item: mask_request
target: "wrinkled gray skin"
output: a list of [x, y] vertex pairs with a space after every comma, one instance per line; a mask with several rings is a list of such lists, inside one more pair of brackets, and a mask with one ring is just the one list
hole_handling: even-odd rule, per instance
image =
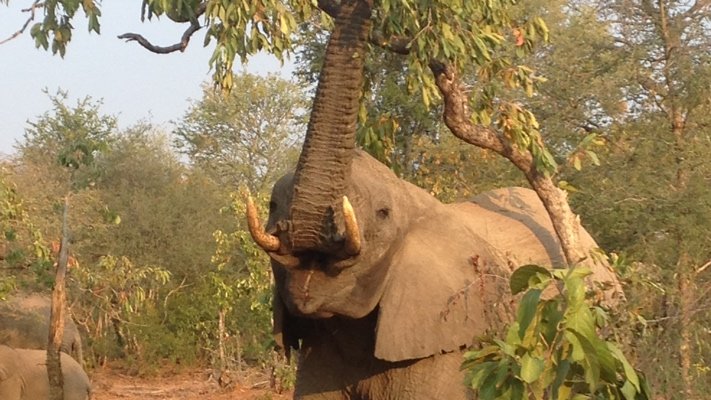
[[[47, 295], [34, 293], [18, 295], [10, 298], [6, 301], [0, 301], [0, 343], [15, 348], [46, 349], [48, 342], [49, 322], [51, 307], [51, 298]], [[76, 325], [67, 311], [65, 313], [64, 330], [61, 351], [69, 354], [83, 366], [83, 354], [81, 337]]]
[[[14, 349], [0, 344], [0, 400], [37, 400], [49, 398], [49, 381], [46, 366], [46, 351], [30, 349]], [[61, 361], [63, 376], [64, 400], [86, 400], [91, 398], [91, 388], [90, 381], [87, 375], [78, 363], [66, 353], [61, 353]]]
[[[507, 278], [514, 267], [529, 263], [560, 266], [564, 258], [547, 214], [533, 190], [519, 188], [506, 188], [479, 195], [472, 202], [444, 205], [423, 190], [397, 178], [390, 170], [365, 153], [357, 151], [350, 168], [351, 183], [346, 194], [353, 205], [363, 241], [361, 252], [345, 262], [311, 254], [300, 255], [301, 265], [290, 268], [284, 267], [275, 255], [272, 262], [276, 283], [274, 303], [275, 335], [286, 348], [300, 348], [295, 399], [463, 399], [473, 396], [465, 390], [459, 368], [463, 349], [476, 343], [475, 337], [489, 330], [499, 331], [510, 315], [513, 300], [509, 294]], [[281, 179], [273, 189], [266, 231], [276, 232], [280, 221], [287, 221], [293, 190], [293, 175]], [[595, 272], [594, 280], [615, 285], [605, 293], [611, 297], [620, 290], [614, 276], [603, 264], [588, 262]], [[582, 238], [588, 251], [597, 245], [583, 229]]]

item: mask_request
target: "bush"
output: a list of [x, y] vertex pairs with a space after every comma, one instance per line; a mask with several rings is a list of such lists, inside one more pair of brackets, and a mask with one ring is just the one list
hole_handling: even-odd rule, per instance
[[[512, 274], [510, 285], [513, 294], [524, 293], [519, 304], [515, 320], [509, 326], [504, 339], [484, 339], [482, 349], [467, 352], [462, 368], [467, 371], [466, 383], [478, 391], [480, 400], [507, 399], [513, 400], [534, 399], [568, 400], [599, 399], [645, 400], [652, 398], [645, 378], [636, 372], [617, 345], [600, 337], [597, 330], [607, 324], [608, 316], [603, 308], [590, 304], [586, 298], [586, 286], [583, 278], [591, 273], [587, 268], [579, 267], [563, 270], [549, 270], [540, 266], [528, 265], [518, 269]], [[560, 290], [559, 294], [550, 299], [542, 299], [541, 294], [549, 285], [556, 285]]]

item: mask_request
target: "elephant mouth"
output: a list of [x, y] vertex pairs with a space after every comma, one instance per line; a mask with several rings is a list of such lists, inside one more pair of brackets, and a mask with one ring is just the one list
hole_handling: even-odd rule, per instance
[[313, 269], [307, 270], [300, 269], [287, 271], [281, 280], [282, 284], [278, 286], [283, 300], [292, 314], [308, 318], [329, 318], [337, 315], [347, 317], [360, 317], [363, 312], [371, 309], [373, 305], [364, 303], [367, 298], [358, 293], [359, 283], [359, 276], [350, 269], [344, 270], [334, 275], [319, 269]]
[[330, 270], [340, 271], [355, 264], [358, 256], [361, 252], [363, 244], [361, 234], [354, 210], [347, 196], [342, 197], [341, 209], [343, 217], [343, 232], [330, 240], [335, 245], [328, 251], [320, 251], [320, 249], [313, 249], [297, 252], [292, 249], [291, 233], [292, 229], [290, 221], [281, 221], [275, 224], [275, 232], [267, 232], [259, 221], [257, 210], [250, 195], [247, 201], [247, 214], [248, 226], [251, 236], [260, 247], [268, 253], [271, 258], [285, 268], [291, 269], [310, 264], [315, 260], [322, 265], [328, 265]]

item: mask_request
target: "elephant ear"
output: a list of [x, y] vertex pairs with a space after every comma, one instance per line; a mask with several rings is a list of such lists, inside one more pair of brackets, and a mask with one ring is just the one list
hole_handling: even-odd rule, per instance
[[427, 357], [435, 354], [457, 351], [473, 344], [477, 337], [489, 331], [497, 331], [510, 317], [512, 303], [507, 281], [511, 271], [504, 259], [478, 236], [472, 223], [443, 205], [439, 211], [415, 221], [403, 238], [400, 249], [395, 257], [379, 308], [379, 313], [376, 331], [375, 356], [386, 361], [397, 361]]

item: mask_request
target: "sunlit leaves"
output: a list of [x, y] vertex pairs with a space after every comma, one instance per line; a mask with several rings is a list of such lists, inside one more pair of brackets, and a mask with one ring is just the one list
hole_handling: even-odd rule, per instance
[[93, 178], [92, 165], [97, 155], [106, 150], [113, 137], [116, 121], [116, 117], [101, 115], [100, 110], [101, 102], [95, 101], [89, 97], [78, 100], [75, 106], [67, 105], [68, 93], [60, 91], [57, 95], [49, 95], [54, 110], [46, 113], [30, 124], [24, 135], [24, 142], [17, 147], [24, 158], [45, 162], [50, 159], [74, 177], [71, 183], [75, 189], [90, 184]]
[[66, 51], [66, 47], [72, 37], [73, 26], [71, 22], [80, 6], [88, 20], [88, 27], [89, 31], [100, 33], [99, 17], [101, 16], [101, 12], [95, 0], [48, 0], [43, 2], [44, 12], [44, 19], [32, 26], [30, 33], [35, 41], [35, 46], [39, 48], [49, 49], [51, 40], [51, 49], [54, 54], [58, 53], [63, 57]]
[[598, 156], [592, 149], [595, 147], [601, 147], [605, 145], [605, 140], [595, 133], [590, 133], [584, 137], [578, 145], [576, 149], [572, 152], [568, 158], [568, 162], [579, 172], [582, 168], [582, 161], [588, 158], [593, 165], [599, 166], [600, 162]]
[[265, 51], [274, 55], [280, 60], [291, 53], [293, 46], [293, 36], [299, 23], [310, 18], [313, 8], [312, 4], [305, 0], [295, 0], [287, 3], [278, 0], [246, 1], [214, 0], [206, 2], [205, 23], [209, 26], [204, 43], [216, 42], [216, 47], [210, 62], [215, 71], [214, 80], [225, 92], [232, 89], [231, 73], [235, 58], [239, 58], [241, 62], [246, 62], [248, 57], [261, 51]]
[[365, 104], [363, 101], [360, 106], [359, 117], [359, 123], [355, 141], [365, 150], [382, 162], [391, 165], [393, 161], [391, 157], [395, 143], [395, 136], [400, 128], [398, 120], [394, 116], [387, 112], [380, 113], [375, 115], [367, 113]]
[[[579, 267], [566, 270], [549, 270], [533, 265], [520, 267], [512, 276], [511, 287], [517, 291], [527, 290], [521, 300], [515, 320], [508, 329], [505, 339], [484, 342], [481, 349], [466, 353], [462, 368], [468, 371], [467, 384], [478, 391], [481, 400], [496, 399], [518, 400], [531, 399], [552, 400], [601, 399], [640, 400], [652, 398], [646, 380], [638, 374], [615, 344], [601, 338], [597, 331], [598, 326], [594, 313], [605, 313], [597, 307], [589, 305], [586, 298], [584, 278], [590, 274], [589, 270]], [[563, 289], [560, 294], [548, 299], [540, 299], [541, 290], [554, 283]]]
[[[50, 255], [49, 250], [41, 232], [34, 224], [27, 206], [18, 192], [15, 184], [2, 171], [0, 177], [0, 265], [11, 267], [5, 270], [9, 270], [30, 264], [48, 264]], [[6, 277], [0, 275], [0, 297], [15, 286], [15, 276]]]
[[[236, 297], [244, 299], [250, 299], [250, 310], [265, 316], [270, 315], [271, 293], [271, 284], [269, 263], [266, 255], [251, 238], [243, 218], [246, 212], [246, 207], [243, 194], [236, 192], [231, 194], [231, 205], [223, 210], [224, 213], [240, 221], [239, 228], [232, 232], [215, 231], [213, 235], [216, 243], [216, 250], [211, 260], [216, 269], [210, 272], [211, 280], [216, 287], [215, 301], [226, 306], [236, 301]], [[257, 200], [261, 205], [267, 202], [265, 194], [259, 194]]]

